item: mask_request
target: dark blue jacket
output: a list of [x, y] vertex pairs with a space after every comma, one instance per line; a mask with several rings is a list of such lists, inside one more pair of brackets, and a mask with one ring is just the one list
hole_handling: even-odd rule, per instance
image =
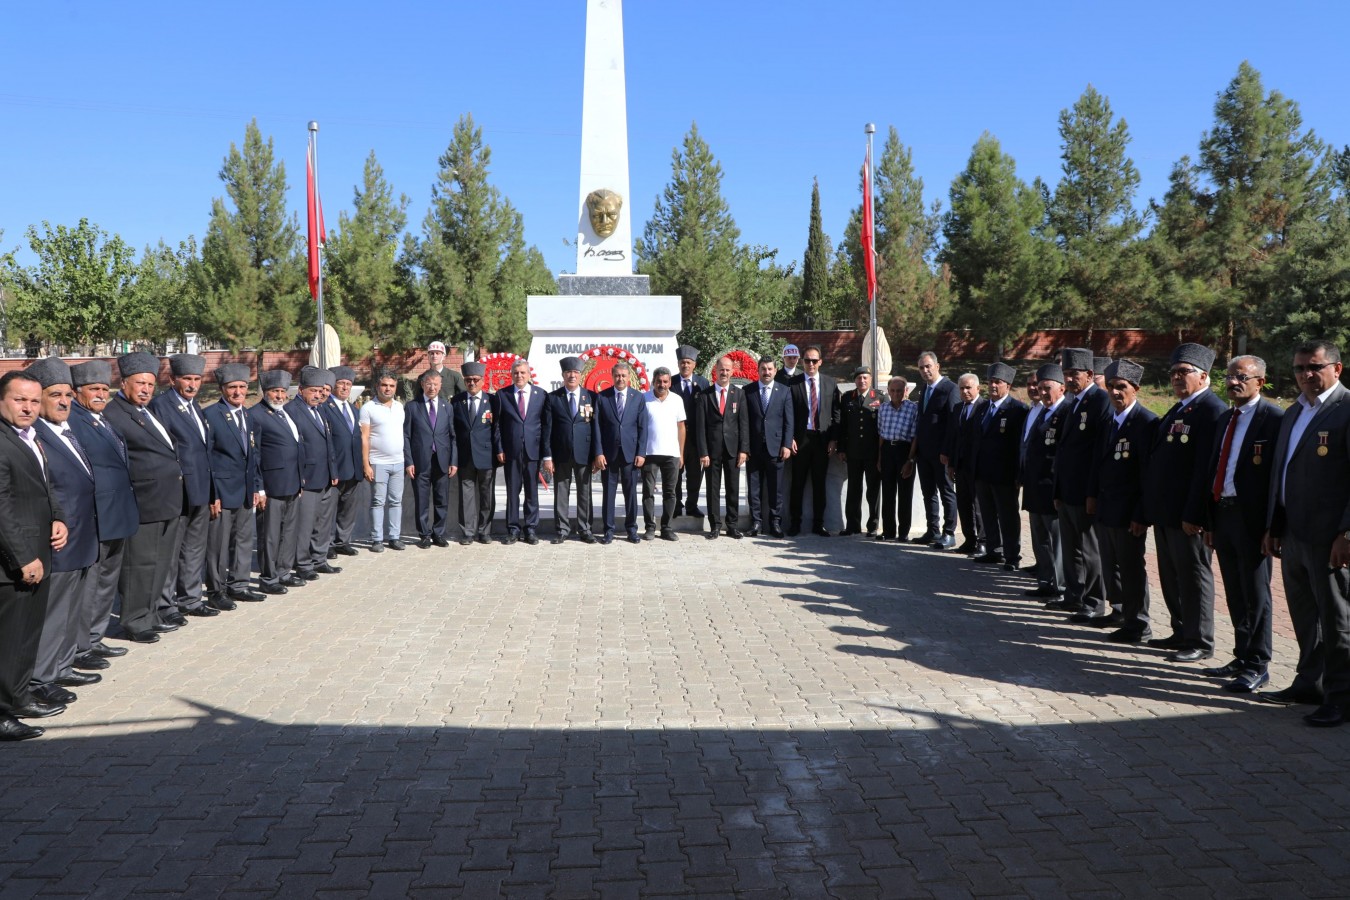
[[1147, 524], [1179, 528], [1183, 522], [1198, 524], [1205, 522], [1206, 475], [1208, 471], [1209, 451], [1217, 423], [1227, 406], [1210, 388], [1196, 397], [1192, 397], [1179, 409], [1175, 407], [1158, 422], [1144, 475], [1144, 509]]
[[[1277, 469], [1274, 454], [1285, 410], [1263, 398], [1249, 415], [1253, 417], [1247, 428], [1241, 446], [1230, 447], [1230, 457], [1235, 454], [1237, 459], [1234, 481], [1244, 522], [1249, 534], [1259, 535], [1265, 531], [1269, 511], [1268, 504], [1272, 471]], [[1206, 518], [1196, 524], [1213, 527], [1213, 485], [1218, 473], [1218, 465], [1225, 433], [1236, 410], [1230, 408], [1216, 423], [1206, 476], [1202, 484], [1206, 487], [1205, 505]]]
[[501, 450], [499, 433], [495, 425], [498, 404], [495, 393], [479, 392], [479, 409], [477, 415], [470, 415], [471, 395], [466, 391], [455, 396], [451, 401], [454, 433], [457, 445], [457, 463], [461, 470], [480, 471], [489, 471], [497, 467], [497, 455]]
[[57, 435], [54, 429], [45, 420], [39, 419], [35, 423], [38, 439], [45, 453], [47, 478], [64, 514], [63, 520], [69, 532], [67, 543], [61, 550], [53, 552], [51, 572], [75, 572], [94, 564], [98, 559], [99, 545], [96, 515], [95, 484], [92, 473]]
[[616, 388], [610, 387], [600, 393], [597, 408], [599, 447], [596, 452], [605, 456], [607, 465], [632, 464], [636, 456], [642, 454], [645, 446], [646, 428], [645, 401], [644, 394], [630, 387], [626, 390], [624, 410], [621, 422], [618, 413]]
[[98, 537], [101, 542], [120, 540], [134, 535], [139, 528], [140, 516], [127, 465], [125, 444], [117, 431], [105, 423], [99, 423], [89, 411], [75, 403], [69, 421], [94, 471]]
[[256, 442], [255, 428], [248, 410], [240, 410], [245, 424], [243, 430], [231, 420], [229, 403], [221, 400], [202, 411], [208, 425], [208, 451], [210, 455], [214, 495], [225, 509], [237, 510], [249, 506], [252, 494], [261, 490]]
[[991, 406], [986, 406], [979, 424], [976, 448], [975, 476], [978, 481], [992, 485], [1007, 486], [1015, 484], [1018, 474], [1021, 438], [1028, 409], [1027, 404], [1008, 395], [989, 419]]
[[1112, 436], [1113, 422], [1109, 421], [1105, 429], [1100, 432], [1098, 446], [1093, 460], [1087, 496], [1096, 498], [1096, 520], [1106, 527], [1126, 528], [1133, 522], [1146, 523], [1143, 493], [1143, 478], [1157, 425], [1157, 416], [1137, 401], [1121, 428]]
[[[300, 444], [301, 476], [302, 488], [311, 491], [322, 491], [330, 487], [333, 480], [337, 478], [337, 454], [332, 434], [327, 421], [317, 407], [311, 408], [302, 397], [298, 396], [286, 404], [286, 412], [296, 424], [301, 438]], [[313, 416], [318, 413], [318, 422]]]
[[1041, 515], [1055, 515], [1053, 465], [1066, 416], [1067, 404], [1062, 400], [1048, 418], [1044, 416], [1045, 408], [1039, 404], [1031, 408], [1027, 415], [1035, 417], [1029, 433], [1024, 443], [1019, 477], [1022, 487], [1022, 510]]
[[496, 420], [502, 449], [508, 459], [523, 459], [531, 461], [537, 461], [548, 455], [548, 439], [544, 426], [544, 412], [548, 395], [544, 390], [536, 386], [530, 385], [525, 388], [529, 393], [525, 419], [520, 418], [516, 389], [514, 385], [497, 391], [500, 413]]
[[1084, 395], [1080, 404], [1072, 398], [1065, 398], [1067, 408], [1054, 464], [1055, 484], [1055, 498], [1073, 506], [1081, 506], [1085, 503], [1092, 465], [1103, 438], [1102, 433], [1110, 428], [1112, 413], [1109, 396], [1105, 390], [1094, 385]]
[[183, 514], [185, 506], [182, 469], [177, 459], [176, 452], [153, 425], [145, 423], [134, 405], [118, 392], [113, 394], [104, 412], [106, 422], [116, 429], [124, 441], [128, 455], [128, 466], [142, 524], [167, 521]]
[[[353, 420], [349, 423], [335, 397], [331, 397], [320, 407], [329, 422], [329, 426], [334, 436], [334, 446], [337, 457], [337, 476], [340, 481], [362, 480], [363, 476], [363, 452], [358, 410], [348, 401]], [[343, 440], [344, 434], [350, 440]]]
[[258, 458], [258, 466], [263, 488], [269, 497], [288, 497], [298, 494], [301, 490], [300, 445], [283, 416], [265, 403], [261, 402], [250, 409]]
[[[545, 432], [548, 443], [544, 455], [551, 458], [556, 468], [561, 469], [568, 466], [580, 466], [589, 464], [595, 456], [594, 448], [599, 446], [598, 420], [595, 414], [599, 396], [583, 387], [578, 387], [578, 413], [573, 417], [567, 390], [564, 386], [548, 394], [545, 410]], [[589, 415], [585, 410], [588, 405], [590, 409]]]
[[795, 428], [794, 411], [791, 395], [792, 388], [774, 381], [767, 410], [761, 403], [761, 384], [757, 381], [744, 386], [745, 402], [748, 418], [749, 444], [748, 451], [752, 459], [763, 460], [779, 457], [783, 448], [791, 448]]
[[949, 378], [943, 377], [933, 388], [932, 396], [925, 402], [926, 384], [920, 383], [914, 398], [920, 407], [915, 434], [916, 454], [937, 465], [941, 454], [946, 453], [949, 440], [949, 431], [955, 428], [955, 411], [959, 410], [962, 403], [957, 385]]
[[209, 505], [213, 499], [209, 449], [208, 451], [209, 430], [205, 441], [188, 406], [195, 401], [187, 401], [172, 389], [155, 396], [149, 404], [150, 411], [166, 428], [173, 438], [182, 472], [187, 505], [191, 507]]
[[450, 403], [438, 396], [436, 400], [436, 425], [432, 427], [426, 402], [422, 400], [411, 401], [404, 406], [404, 466], [413, 466], [419, 474], [432, 468], [433, 452], [442, 469], [458, 465], [458, 452], [454, 422], [454, 413]]

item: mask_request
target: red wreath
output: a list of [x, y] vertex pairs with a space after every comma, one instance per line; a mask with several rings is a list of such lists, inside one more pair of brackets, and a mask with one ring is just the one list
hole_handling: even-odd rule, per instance
[[[513, 382], [511, 372], [517, 361], [524, 361], [522, 357], [510, 352], [487, 353], [478, 361], [485, 366], [483, 389], [489, 392], [494, 392], [499, 389], [510, 386]], [[531, 365], [530, 372], [531, 383], [537, 385], [537, 377], [535, 371]]]
[[583, 384], [589, 390], [598, 392], [613, 386], [611, 371], [616, 361], [622, 360], [630, 365], [636, 377], [637, 385], [629, 384], [645, 392], [650, 387], [645, 364], [636, 356], [621, 348], [608, 345], [602, 345], [583, 352], [580, 356], [583, 367]]
[[741, 349], [731, 349], [715, 356], [706, 373], [710, 380], [715, 380], [714, 372], [721, 359], [725, 357], [730, 359], [733, 363], [733, 370], [732, 377], [733, 383], [752, 382], [757, 381], [759, 377], [758, 364], [758, 357], [747, 350]]

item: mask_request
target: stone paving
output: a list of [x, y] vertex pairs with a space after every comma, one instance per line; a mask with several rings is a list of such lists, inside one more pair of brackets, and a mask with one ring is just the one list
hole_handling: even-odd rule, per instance
[[[450, 548], [345, 558], [346, 573], [189, 627], [124, 657], [38, 740], [0, 748], [0, 896], [108, 898], [156, 893], [198, 897], [629, 897], [1218, 896], [1346, 896], [1350, 869], [1350, 729], [1309, 730], [1299, 712], [1240, 699], [1154, 650], [1118, 648], [1021, 598], [1026, 579], [918, 548], [837, 538], [706, 542], [686, 533], [678, 543]], [[1278, 635], [1273, 686], [1288, 684], [1294, 645]]]

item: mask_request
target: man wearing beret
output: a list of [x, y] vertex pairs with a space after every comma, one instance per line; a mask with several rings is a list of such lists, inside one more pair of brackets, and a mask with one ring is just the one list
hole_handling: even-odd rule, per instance
[[1054, 495], [1059, 521], [1062, 556], [1065, 569], [1066, 591], [1062, 600], [1052, 600], [1045, 606], [1088, 618], [1105, 613], [1106, 594], [1100, 550], [1092, 519], [1085, 509], [1092, 464], [1104, 434], [1110, 428], [1111, 404], [1106, 391], [1096, 385], [1093, 354], [1088, 348], [1068, 348], [1061, 351], [1061, 367], [1065, 380], [1065, 389], [1073, 395], [1066, 403], [1067, 407], [1063, 429], [1059, 436], [1054, 466]]
[[149, 409], [168, 430], [174, 441], [183, 475], [185, 503], [176, 533], [176, 550], [159, 604], [162, 615], [190, 615], [204, 617], [219, 615], [219, 610], [203, 604], [202, 591], [209, 520], [220, 511], [213, 495], [207, 425], [196, 402], [205, 369], [205, 358], [195, 354], [177, 354], [170, 357], [171, 389], [158, 395], [151, 401]]
[[548, 445], [543, 461], [543, 469], [553, 477], [555, 535], [551, 542], [555, 544], [563, 543], [571, 532], [571, 490], [575, 484], [577, 495], [576, 531], [582, 541], [589, 544], [597, 542], [592, 529], [593, 501], [591, 460], [598, 442], [595, 413], [597, 396], [581, 385], [582, 363], [578, 357], [565, 357], [561, 362], [563, 386], [549, 394], [545, 411], [545, 429]]
[[458, 542], [464, 546], [472, 541], [489, 544], [495, 505], [495, 478], [498, 455], [502, 452], [499, 432], [495, 425], [498, 402], [496, 395], [483, 393], [485, 370], [483, 363], [469, 362], [463, 365], [463, 376], [467, 386], [466, 391], [455, 396], [451, 403], [459, 469], [459, 509], [462, 534]]
[[160, 634], [175, 631], [186, 620], [174, 610], [161, 614], [157, 610], [176, 560], [177, 533], [186, 502], [182, 470], [170, 431], [149, 408], [154, 393], [161, 361], [146, 352], [134, 352], [117, 358], [122, 384], [104, 411], [108, 423], [120, 434], [126, 446], [132, 483], [140, 514], [140, 527], [125, 547], [119, 589], [122, 596], [121, 625], [125, 637], [136, 642], [154, 642]]
[[1064, 376], [1060, 365], [1052, 363], [1039, 367], [1035, 374], [1037, 403], [1032, 406], [1023, 430], [1020, 479], [1022, 487], [1022, 508], [1028, 512], [1037, 586], [1024, 592], [1029, 596], [1057, 599], [1064, 591], [1064, 572], [1058, 515], [1054, 505], [1054, 485], [1053, 466], [1065, 419]]
[[332, 559], [337, 555], [354, 556], [359, 554], [351, 542], [357, 518], [362, 507], [369, 504], [367, 483], [363, 475], [363, 447], [358, 413], [351, 401], [351, 394], [356, 376], [355, 370], [347, 366], [339, 365], [329, 369], [335, 379], [332, 394], [324, 403], [322, 410], [335, 437], [334, 442], [338, 457], [337, 473], [338, 477], [334, 541], [328, 555]]
[[327, 561], [327, 552], [331, 543], [336, 509], [337, 455], [333, 434], [320, 409], [333, 379], [332, 373], [313, 365], [301, 369], [300, 393], [286, 405], [286, 412], [299, 430], [302, 491], [297, 519], [298, 540], [295, 575], [306, 581], [316, 580], [320, 574], [337, 574], [342, 570]]
[[864, 484], [868, 507], [867, 537], [875, 537], [879, 518], [880, 482], [877, 459], [878, 444], [877, 429], [878, 410], [887, 399], [882, 393], [872, 388], [872, 375], [870, 367], [858, 366], [853, 373], [855, 390], [844, 396], [841, 408], [841, 440], [840, 455], [847, 467], [847, 482], [845, 506], [845, 528], [841, 533], [844, 537], [861, 533]]
[[292, 574], [298, 555], [298, 521], [302, 486], [301, 463], [301, 433], [286, 409], [292, 374], [283, 370], [268, 370], [258, 374], [263, 400], [249, 410], [258, 453], [258, 464], [263, 488], [258, 499], [257, 535], [260, 590], [266, 594], [286, 594], [289, 588], [306, 585], [307, 581]]
[[1144, 513], [1154, 530], [1160, 583], [1171, 619], [1173, 635], [1150, 641], [1150, 645], [1174, 651], [1169, 658], [1183, 663], [1212, 658], [1214, 642], [1212, 554], [1195, 522], [1204, 522], [1205, 464], [1218, 421], [1226, 406], [1210, 389], [1209, 374], [1215, 355], [1211, 349], [1189, 342], [1175, 348], [1170, 361], [1169, 377], [1178, 402], [1159, 422], [1144, 477]]
[[251, 373], [248, 364], [225, 364], [215, 370], [214, 375], [221, 392], [221, 399], [201, 412], [208, 426], [208, 451], [210, 455], [213, 488], [217, 509], [207, 528], [206, 585], [209, 606], [220, 611], [235, 610], [237, 602], [257, 602], [265, 598], [262, 593], [251, 590], [251, 562], [254, 544], [254, 511], [260, 496], [259, 456], [252, 421], [245, 406]]
[[1020, 565], [1021, 518], [1017, 499], [1017, 473], [1023, 427], [1029, 410], [1026, 404], [1010, 395], [1010, 389], [1016, 373], [1012, 366], [999, 362], [987, 367], [988, 404], [980, 421], [975, 451], [975, 476], [977, 493], [988, 541], [985, 554], [975, 561], [1003, 565], [1006, 570], [1015, 571]]
[[[673, 381], [671, 390], [679, 394], [684, 404], [687, 424], [691, 430], [695, 427], [698, 399], [709, 387], [708, 379], [694, 373], [700, 350], [688, 345], [681, 345], [677, 350], [678, 375]], [[701, 517], [705, 514], [698, 507], [698, 498], [704, 475], [703, 468], [700, 464], [696, 441], [691, 434], [685, 445], [685, 455], [683, 463], [683, 477], [675, 483], [675, 502], [673, 514]]]

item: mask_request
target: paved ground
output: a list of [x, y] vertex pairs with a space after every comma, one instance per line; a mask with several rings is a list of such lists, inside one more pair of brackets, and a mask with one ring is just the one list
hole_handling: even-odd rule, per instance
[[[0, 748], [0, 896], [111, 897], [156, 892], [196, 897], [623, 897], [627, 896], [872, 897], [999, 895], [1346, 896], [1350, 729], [1306, 729], [1296, 711], [1246, 702], [1153, 651], [1114, 648], [1019, 597], [1025, 581], [935, 552], [840, 538], [710, 543], [685, 534], [678, 544], [458, 548], [360, 556], [342, 575], [186, 628], [153, 647], [137, 646], [37, 741]], [[1293, 643], [1279, 636], [1274, 684], [1287, 684]]]

